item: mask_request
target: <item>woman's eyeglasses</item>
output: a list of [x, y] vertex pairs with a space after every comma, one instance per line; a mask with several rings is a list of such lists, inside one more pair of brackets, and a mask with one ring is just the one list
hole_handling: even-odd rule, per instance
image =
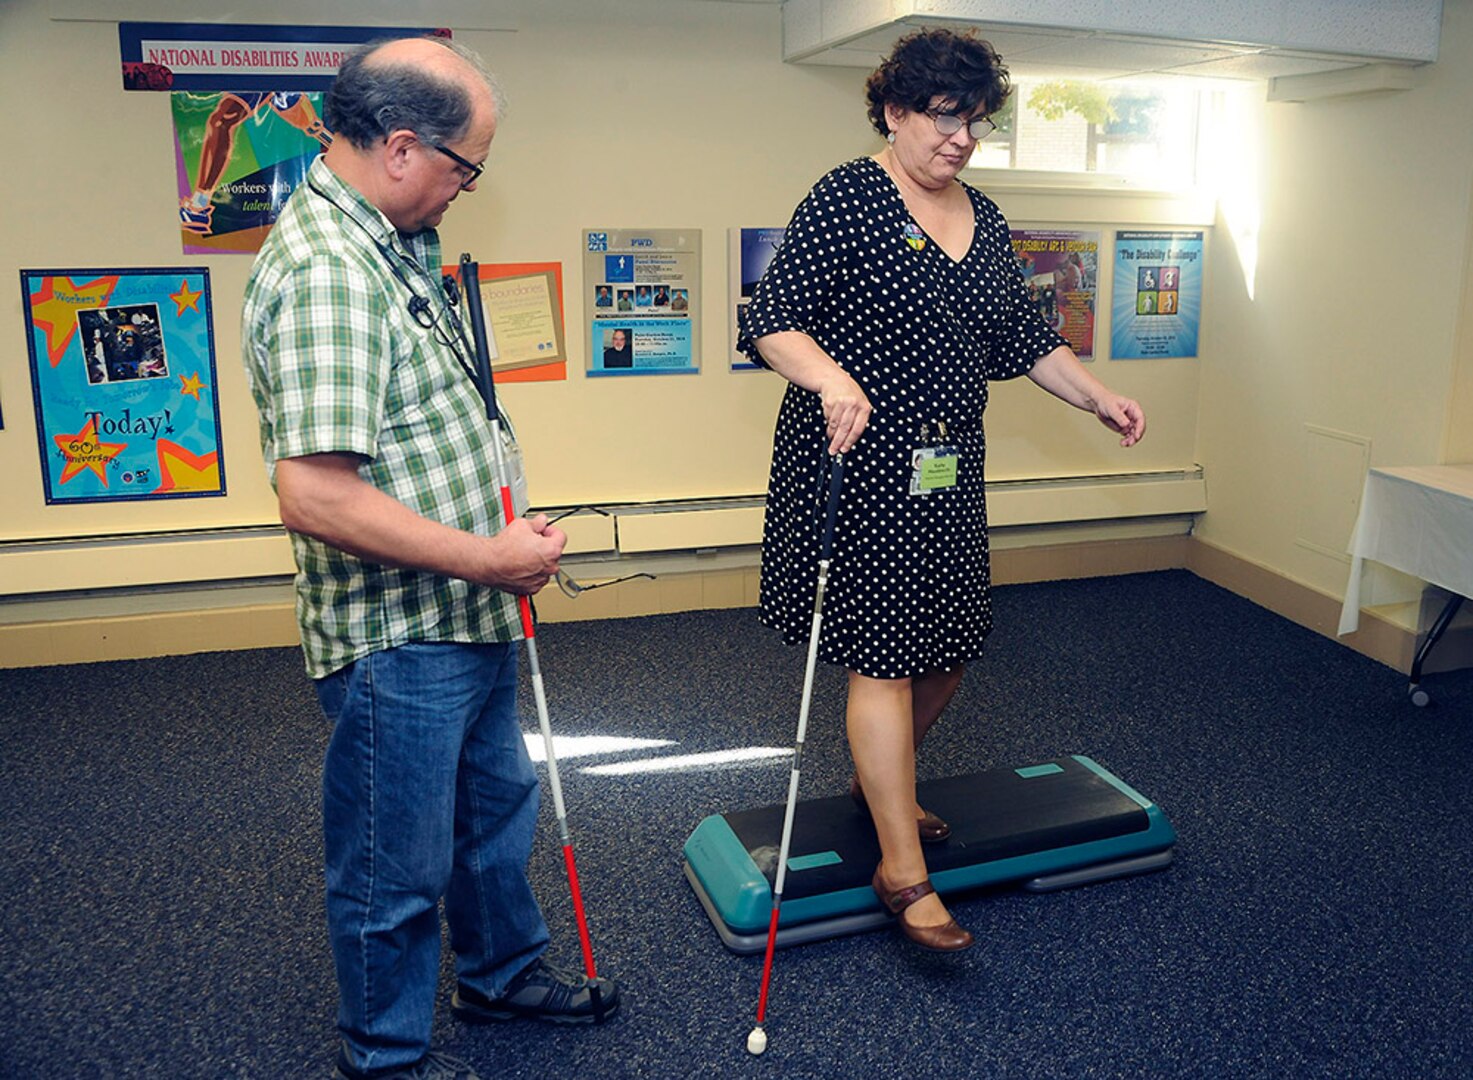
[[988, 118], [975, 118], [966, 122], [958, 115], [929, 109], [924, 112], [932, 119], [937, 132], [944, 136], [954, 135], [965, 126], [970, 137], [974, 140], [980, 141], [986, 138], [996, 129], [996, 125]]

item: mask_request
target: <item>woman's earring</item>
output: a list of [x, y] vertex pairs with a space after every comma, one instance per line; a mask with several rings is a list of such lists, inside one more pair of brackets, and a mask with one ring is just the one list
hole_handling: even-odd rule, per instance
[[891, 132], [887, 133], [886, 138], [886, 142], [893, 145], [895, 141], [895, 134], [892, 130]]

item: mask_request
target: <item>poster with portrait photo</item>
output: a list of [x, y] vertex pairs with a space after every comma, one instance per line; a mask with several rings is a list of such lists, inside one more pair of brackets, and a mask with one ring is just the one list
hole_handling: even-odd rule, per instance
[[701, 238], [700, 230], [664, 229], [584, 230], [585, 318], [588, 350], [587, 375], [594, 376], [697, 373], [701, 362], [698, 353]]
[[768, 370], [754, 363], [736, 349], [739, 332], [740, 308], [749, 303], [757, 284], [782, 242], [786, 228], [731, 228], [728, 233], [729, 273], [729, 309], [732, 319], [730, 328], [729, 365], [731, 371], [755, 371]]
[[685, 365], [692, 349], [691, 325], [688, 320], [666, 318], [659, 319], [602, 320], [595, 326], [593, 342], [596, 352], [589, 375], [625, 375], [677, 373], [686, 370]]
[[101, 270], [24, 270], [21, 279], [44, 496], [47, 504], [117, 501], [226, 495], [220, 436], [209, 278], [206, 268]]

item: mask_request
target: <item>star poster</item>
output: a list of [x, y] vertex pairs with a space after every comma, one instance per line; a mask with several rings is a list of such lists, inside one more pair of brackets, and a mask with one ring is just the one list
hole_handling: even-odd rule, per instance
[[226, 491], [222, 458], [208, 269], [21, 270], [21, 279], [45, 501], [50, 504], [225, 495]]

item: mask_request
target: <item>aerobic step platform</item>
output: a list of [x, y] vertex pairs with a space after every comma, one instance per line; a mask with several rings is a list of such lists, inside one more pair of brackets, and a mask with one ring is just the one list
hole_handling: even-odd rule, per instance
[[[1163, 868], [1170, 864], [1176, 833], [1157, 806], [1088, 757], [1076, 755], [1025, 768], [993, 770], [918, 784], [918, 801], [952, 825], [952, 835], [942, 843], [923, 845], [933, 884], [940, 894], [1013, 884], [1032, 891], [1049, 891]], [[870, 888], [871, 877], [880, 855], [871, 820], [847, 795], [801, 801], [796, 809], [776, 945], [781, 947], [884, 926], [892, 920]], [[724, 943], [736, 953], [765, 951], [785, 805], [781, 804], [704, 818], [686, 842], [684, 872]]]

